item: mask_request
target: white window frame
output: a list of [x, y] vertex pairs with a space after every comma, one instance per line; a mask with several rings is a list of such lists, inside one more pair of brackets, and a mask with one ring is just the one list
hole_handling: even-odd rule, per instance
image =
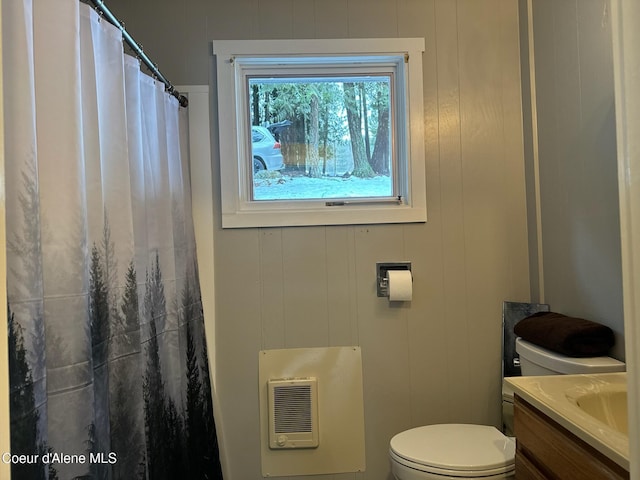
[[[426, 222], [426, 201], [422, 61], [424, 38], [391, 38], [383, 39], [273, 40], [213, 40], [213, 53], [216, 57], [217, 90], [222, 216], [222, 228], [317, 225], [396, 223]], [[351, 71], [366, 73], [385, 64], [396, 63], [396, 83], [401, 85], [396, 92], [396, 103], [401, 104], [396, 113], [396, 127], [392, 141], [396, 150], [394, 182], [399, 182], [400, 201], [376, 201], [331, 199], [261, 201], [251, 200], [252, 177], [251, 164], [245, 160], [250, 157], [250, 131], [246, 93], [246, 77], [257, 68], [278, 68], [292, 74], [306, 64], [316, 69], [328, 64], [333, 67], [342, 59]], [[404, 92], [404, 98], [397, 98], [397, 92]], [[353, 60], [356, 55], [360, 63], [354, 64]]]

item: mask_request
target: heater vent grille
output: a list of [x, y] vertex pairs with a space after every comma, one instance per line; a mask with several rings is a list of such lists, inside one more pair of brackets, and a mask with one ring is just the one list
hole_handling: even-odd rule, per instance
[[290, 386], [280, 386], [274, 388], [275, 429], [275, 433], [312, 432], [311, 385], [305, 385], [299, 386], [294, 385]]
[[318, 446], [317, 405], [317, 378], [304, 378], [268, 380], [269, 396], [269, 413], [270, 448], [274, 449], [293, 448], [314, 448]]

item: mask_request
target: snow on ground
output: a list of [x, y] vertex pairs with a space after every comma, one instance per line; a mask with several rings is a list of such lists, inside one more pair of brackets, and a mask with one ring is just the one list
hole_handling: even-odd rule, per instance
[[294, 175], [273, 171], [265, 171], [257, 174], [254, 180], [254, 200], [294, 199], [340, 198], [359, 197], [389, 196], [393, 193], [390, 176], [378, 176], [370, 178], [359, 178], [354, 176], [342, 177], [329, 177], [313, 178], [299, 174]]

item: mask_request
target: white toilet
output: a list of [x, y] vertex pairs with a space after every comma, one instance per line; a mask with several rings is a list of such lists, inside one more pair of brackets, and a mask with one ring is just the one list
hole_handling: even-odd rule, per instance
[[[392, 472], [397, 480], [429, 480], [468, 479], [481, 478], [486, 480], [513, 479], [515, 475], [515, 439], [509, 436], [513, 430], [513, 393], [505, 389], [503, 393], [503, 419], [506, 435], [493, 426], [458, 424], [444, 424], [419, 427], [399, 433], [391, 439], [389, 452]], [[522, 375], [544, 375], [617, 372], [626, 370], [624, 363], [609, 357], [574, 358], [565, 356], [537, 346], [518, 338], [516, 342], [516, 350], [520, 357]]]

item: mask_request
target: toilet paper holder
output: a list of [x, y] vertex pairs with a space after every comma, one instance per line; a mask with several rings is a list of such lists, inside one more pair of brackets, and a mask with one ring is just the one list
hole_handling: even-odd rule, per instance
[[376, 262], [377, 283], [377, 297], [389, 297], [388, 284], [388, 277], [387, 272], [391, 270], [406, 270], [411, 271], [411, 262], [406, 261], [404, 262]]

